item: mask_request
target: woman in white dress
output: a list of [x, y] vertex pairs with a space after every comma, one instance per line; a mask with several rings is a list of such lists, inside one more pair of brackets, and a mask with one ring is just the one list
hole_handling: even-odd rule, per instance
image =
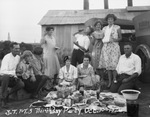
[[53, 35], [54, 28], [52, 27], [47, 27], [46, 29], [46, 33], [44, 37], [44, 38], [41, 39], [41, 45], [43, 49], [43, 57], [45, 66], [45, 70], [44, 74], [50, 77], [50, 78], [54, 78], [55, 75], [59, 73], [60, 66], [58, 58], [56, 51], [58, 48], [56, 46], [56, 41]]
[[76, 80], [78, 76], [77, 69], [75, 66], [71, 65], [71, 57], [67, 56], [66, 57], [65, 55], [64, 60], [65, 65], [60, 69], [59, 74], [59, 84], [60, 85], [56, 86], [56, 88], [58, 91], [62, 90], [60, 91], [65, 90], [67, 90], [65, 91], [70, 90], [71, 92], [76, 90]]

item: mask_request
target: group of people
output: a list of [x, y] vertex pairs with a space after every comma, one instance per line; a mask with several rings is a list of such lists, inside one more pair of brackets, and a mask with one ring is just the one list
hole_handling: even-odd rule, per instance
[[[98, 81], [103, 82], [105, 78], [105, 72], [106, 70], [108, 75], [108, 79], [107, 88], [108, 88], [114, 92], [120, 92], [120, 89], [116, 91], [114, 91], [114, 84], [118, 86], [118, 83], [116, 79], [117, 75], [115, 74], [125, 74], [130, 75], [126, 78], [131, 77], [132, 77], [132, 74], [134, 78], [139, 76], [141, 72], [141, 60], [139, 56], [137, 55], [130, 61], [129, 65], [127, 64], [128, 60], [124, 61], [126, 68], [121, 73], [118, 71], [122, 68], [117, 66], [121, 65], [120, 64], [120, 59], [122, 58], [120, 50], [119, 42], [122, 39], [121, 30], [120, 26], [114, 24], [117, 19], [117, 17], [113, 14], [108, 14], [105, 18], [108, 24], [107, 26], [103, 27], [103, 23], [99, 20], [95, 22], [94, 27], [90, 26], [85, 27], [85, 29], [80, 31], [79, 32], [74, 34], [75, 40], [74, 42], [72, 54], [70, 60], [70, 64], [77, 68], [79, 73], [78, 74], [78, 78], [80, 78], [80, 71], [88, 72], [85, 74], [84, 73], [85, 77], [88, 73], [92, 73], [92, 72], [97, 75], [99, 75], [101, 80]], [[58, 59], [56, 53], [57, 48], [55, 40], [52, 34], [54, 30], [54, 28], [53, 27], [50, 27], [46, 28], [47, 33], [45, 37], [41, 40], [41, 44], [43, 45], [43, 49], [46, 51], [44, 55], [45, 56], [45, 60], [49, 69], [48, 71], [50, 74], [46, 74], [52, 76], [50, 77], [54, 77], [54, 73], [56, 74], [61, 74], [60, 73], [58, 68], [60, 68]], [[132, 50], [132, 46], [129, 42], [124, 45], [124, 50], [125, 54], [124, 56], [129, 59], [132, 54], [133, 56]], [[84, 68], [82, 64], [84, 63], [84, 58], [86, 54], [90, 54], [90, 58], [88, 58], [89, 64], [86, 70], [84, 71], [83, 69], [81, 70], [82, 66]], [[87, 77], [86, 78], [82, 78], [83, 82], [80, 84], [88, 85], [92, 85], [87, 81], [91, 78]], [[89, 47], [92, 43], [93, 47], [92, 53], [89, 53]], [[54, 59], [50, 59], [49, 55], [54, 55]], [[126, 46], [129, 46], [128, 52], [126, 52]], [[48, 50], [47, 46], [54, 49]], [[90, 72], [89, 67], [93, 67], [91, 71]], [[51, 44], [47, 44], [50, 42], [51, 40]], [[136, 75], [133, 75], [135, 72], [136, 72]], [[51, 73], [52, 71], [56, 71], [55, 72]], [[58, 79], [59, 78], [61, 77], [58, 75]], [[54, 52], [49, 52], [52, 50]], [[47, 61], [51, 61], [51, 63], [49, 62]], [[64, 77], [66, 77], [65, 74]], [[77, 80], [80, 81], [80, 79]], [[47, 29], [50, 28], [49, 30]]]
[[[3, 59], [2, 59], [0, 72], [1, 90], [1, 99], [2, 107], [7, 107], [6, 104], [7, 101], [10, 95], [14, 93], [23, 88], [28, 92], [31, 93], [31, 98], [37, 98], [39, 90], [45, 85], [48, 78], [48, 76], [44, 75], [44, 67], [43, 69], [44, 63], [42, 59], [42, 55], [43, 51], [41, 47], [36, 47], [33, 52], [34, 53], [30, 52], [32, 51], [26, 50], [20, 55], [20, 46], [18, 43], [14, 42], [12, 42], [10, 46], [11, 52], [5, 55]], [[8, 92], [8, 87], [9, 87], [13, 88]]]
[[[86, 28], [85, 32], [77, 34], [75, 36], [77, 39], [73, 48], [72, 59], [72, 64], [76, 66], [78, 64], [76, 63], [81, 64], [83, 55], [87, 52], [90, 44], [94, 45], [93, 46], [93, 50], [91, 54], [92, 62], [91, 60], [91, 65], [92, 65], [95, 72], [95, 73], [99, 75], [101, 79], [101, 83], [105, 81], [106, 71], [107, 73], [108, 79], [107, 88], [111, 89], [109, 90], [114, 90], [114, 88], [113, 84], [117, 85], [116, 78], [116, 71], [118, 68], [119, 62], [120, 64], [121, 54], [120, 49], [119, 42], [122, 39], [121, 30], [120, 26], [114, 24], [117, 19], [117, 17], [113, 14], [108, 14], [105, 18], [108, 24], [107, 26], [103, 27], [103, 23], [99, 20], [94, 24], [94, 31], [92, 30], [90, 26]], [[134, 76], [134, 78], [139, 76], [141, 72], [141, 60], [139, 56], [137, 54], [128, 66], [125, 66], [128, 64], [125, 64], [129, 61], [124, 61], [124, 65], [122, 65], [127, 67], [125, 68], [127, 69], [122, 69], [123, 70], [121, 74], [124, 73], [129, 75], [129, 76], [133, 74], [135, 72], [139, 72], [135, 75]], [[130, 43], [126, 43], [124, 46], [124, 51], [127, 58], [133, 54], [132, 51], [132, 46]], [[126, 49], [126, 45], [130, 46], [128, 51], [130, 51], [127, 54]], [[135, 71], [132, 73], [131, 72], [130, 74], [131, 70]], [[117, 91], [120, 92], [120, 89]], [[120, 71], [121, 68], [119, 68]], [[135, 70], [139, 69], [138, 70], [138, 71]], [[87, 32], [89, 33], [84, 33]], [[134, 65], [137, 64], [139, 65]], [[132, 68], [129, 67], [131, 67], [132, 65]]]
[[[104, 71], [107, 71], [108, 75], [108, 82], [107, 86], [111, 92], [116, 92], [120, 93], [124, 89], [132, 88], [135, 86], [135, 82], [137, 78], [141, 73], [141, 61], [140, 57], [132, 52], [132, 46], [129, 42], [124, 45], [124, 53], [126, 54], [121, 55], [120, 50], [119, 42], [122, 38], [120, 26], [114, 24], [117, 18], [114, 14], [109, 14], [104, 18], [108, 22], [107, 26], [103, 27], [103, 23], [99, 20], [94, 24], [94, 28], [90, 26], [86, 27], [85, 30], [81, 31], [78, 33], [74, 34], [75, 40], [71, 57], [65, 55], [64, 59], [65, 66], [60, 66], [56, 51], [60, 48], [56, 46], [56, 41], [53, 35], [54, 27], [46, 27], [46, 32], [41, 40], [41, 47], [37, 47], [33, 52], [26, 50], [20, 57], [19, 48], [19, 44], [15, 43], [12, 44], [11, 49], [12, 51], [3, 58], [0, 73], [1, 86], [2, 98], [2, 105], [4, 106], [9, 95], [18, 90], [23, 88], [29, 92], [32, 93], [32, 97], [36, 97], [38, 92], [47, 82], [52, 81], [47, 79], [53, 79], [57, 85], [56, 78], [59, 78], [58, 85], [64, 85], [68, 87], [72, 87], [73, 90], [82, 90], [91, 89], [99, 91], [101, 90], [101, 85], [105, 78]], [[91, 43], [93, 45], [93, 49], [91, 54], [89, 54], [89, 47]], [[13, 87], [11, 91], [7, 94], [7, 86]]]

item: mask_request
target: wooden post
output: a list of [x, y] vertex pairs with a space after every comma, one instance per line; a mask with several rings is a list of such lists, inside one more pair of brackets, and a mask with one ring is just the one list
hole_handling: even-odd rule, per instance
[[108, 0], [104, 0], [104, 9], [109, 9]]
[[127, 5], [129, 6], [133, 6], [133, 4], [132, 0], [127, 0]]
[[89, 10], [89, 0], [84, 0], [83, 6], [84, 4], [84, 10]]

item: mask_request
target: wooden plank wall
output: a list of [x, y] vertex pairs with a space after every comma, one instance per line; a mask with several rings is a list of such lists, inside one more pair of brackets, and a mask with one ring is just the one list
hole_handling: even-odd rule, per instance
[[[82, 25], [78, 24], [80, 25], [62, 25], [52, 26], [55, 28], [54, 33], [54, 38], [55, 36], [57, 46], [60, 47], [60, 50], [57, 51], [60, 63], [63, 64], [63, 57], [67, 55], [71, 56], [71, 55], [73, 48], [73, 43], [75, 39], [73, 35], [76, 32], [80, 29], [84, 28], [84, 25], [80, 24]], [[45, 27], [47, 26], [42, 26], [42, 36], [44, 36]]]

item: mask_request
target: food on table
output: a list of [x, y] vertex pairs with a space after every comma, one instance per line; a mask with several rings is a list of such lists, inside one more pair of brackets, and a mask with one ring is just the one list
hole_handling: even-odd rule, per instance
[[52, 91], [48, 93], [46, 97], [47, 98], [56, 99], [57, 97], [57, 92], [56, 91]]
[[63, 100], [64, 99], [60, 98], [55, 101], [55, 105], [58, 105], [56, 106], [61, 105], [62, 105], [63, 101]]
[[63, 98], [63, 92], [59, 91], [57, 91], [57, 97], [59, 98]]
[[115, 100], [114, 102], [116, 106], [123, 107], [125, 106], [125, 103], [123, 102], [117, 101]]
[[99, 101], [95, 98], [97, 97], [95, 97], [87, 99], [86, 103], [90, 105], [91, 104], [94, 102]]
[[101, 102], [97, 101], [95, 102], [94, 102], [91, 104], [99, 107], [106, 107], [106, 105]]
[[66, 82], [64, 79], [60, 84], [62, 86], [69, 86], [70, 84], [70, 82]]
[[68, 99], [64, 99], [63, 105], [70, 107], [72, 103], [71, 104], [71, 99], [67, 98]]

